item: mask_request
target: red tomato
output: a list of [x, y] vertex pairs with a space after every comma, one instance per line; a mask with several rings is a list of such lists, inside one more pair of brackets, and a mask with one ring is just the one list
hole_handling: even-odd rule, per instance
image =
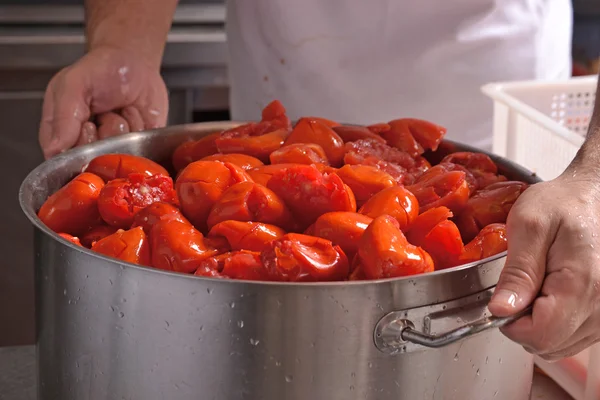
[[296, 143], [289, 145], [287, 145], [275, 151], [270, 154], [270, 160], [271, 164], [283, 164], [287, 163], [300, 164], [321, 164], [328, 165], [329, 163], [327, 156], [321, 146], [317, 144], [307, 143]]
[[275, 193], [287, 204], [299, 223], [307, 226], [314, 222], [321, 214], [334, 211], [356, 211], [356, 203], [353, 193], [336, 174], [321, 174], [315, 166], [297, 165], [292, 167], [279, 171], [272, 176], [267, 185]]
[[179, 221], [189, 223], [185, 218], [179, 209], [171, 204], [163, 202], [155, 202], [136, 213], [133, 219], [132, 227], [141, 226], [146, 234], [150, 234], [155, 224], [162, 220], [171, 219], [175, 219]]
[[120, 178], [126, 178], [131, 174], [142, 174], [148, 177], [159, 175], [169, 176], [167, 170], [152, 160], [142, 157], [126, 154], [106, 154], [94, 158], [88, 165], [85, 171], [95, 174], [102, 178], [106, 182]]
[[[300, 164], [292, 163], [287, 163], [281, 164], [266, 165], [249, 170], [248, 173], [253, 180], [255, 182], [264, 186], [267, 186], [268, 181], [270, 180], [273, 174], [291, 167], [295, 167]], [[322, 173], [331, 173], [337, 171], [335, 168], [330, 167], [323, 164], [314, 164], [317, 169]]]
[[360, 126], [346, 126], [340, 125], [332, 128], [339, 136], [345, 143], [350, 142], [356, 141], [364, 139], [369, 139], [383, 143], [385, 143], [385, 139], [366, 127]]
[[[199, 231], [194, 228], [191, 224], [175, 219], [164, 219], [157, 222], [152, 229], [150, 237], [151, 241], [152, 266], [159, 269], [178, 272], [191, 273], [195, 272], [201, 264], [204, 259], [222, 253], [225, 249], [214, 247], [211, 242], [207, 241]], [[141, 227], [137, 228], [143, 231]]]
[[218, 150], [222, 153], [239, 153], [248, 155], [256, 158], [264, 162], [268, 162], [270, 154], [281, 147], [290, 133], [287, 129], [279, 129], [265, 133], [256, 134], [256, 130], [261, 128], [259, 124], [252, 123], [247, 125], [223, 132], [216, 142]]
[[107, 183], [101, 191], [98, 200], [98, 209], [104, 221], [109, 225], [124, 229], [131, 227], [135, 214], [147, 206], [155, 202], [174, 202], [176, 194], [173, 188], [173, 183], [170, 177], [162, 175], [157, 175], [150, 177], [140, 174], [130, 174], [127, 179], [115, 179]]
[[218, 152], [215, 142], [216, 139], [220, 137], [220, 133], [215, 133], [205, 136], [198, 140], [192, 141], [187, 141], [179, 145], [175, 150], [172, 156], [172, 162], [176, 171], [180, 171], [189, 164], [214, 154]]
[[81, 241], [82, 245], [88, 248], [92, 247], [94, 243], [102, 239], [115, 233], [118, 229], [118, 228], [111, 226], [101, 223], [103, 224], [93, 227], [81, 236]]
[[388, 144], [406, 152], [415, 157], [421, 154], [426, 150], [436, 151], [447, 131], [445, 128], [427, 121], [411, 118], [404, 118], [395, 120], [389, 122], [390, 131], [380, 133], [386, 140]]
[[268, 247], [261, 254], [262, 262], [273, 280], [294, 282], [335, 281], [347, 279], [349, 272], [349, 264], [346, 256], [339, 246], [334, 246], [331, 241], [307, 235], [291, 233], [271, 242]]
[[416, 164], [415, 160], [407, 153], [391, 147], [384, 143], [369, 139], [364, 139], [353, 142], [346, 143], [346, 152], [344, 159], [344, 163], [354, 165], [358, 164], [375, 166], [391, 175], [399, 184], [403, 184], [407, 178], [408, 170], [414, 168]]
[[310, 232], [310, 235], [329, 240], [335, 245], [339, 246], [350, 260], [354, 257], [358, 248], [358, 242], [365, 230], [372, 221], [372, 218], [361, 214], [350, 212], [331, 212], [323, 214], [319, 217], [306, 233]]
[[209, 229], [220, 222], [228, 220], [261, 222], [278, 226], [287, 229], [293, 228], [293, 222], [291, 214], [284, 202], [271, 190], [263, 186], [253, 182], [241, 182], [233, 185], [223, 192], [222, 196], [214, 205], [208, 217], [207, 225]]
[[113, 234], [106, 237], [94, 243], [91, 249], [96, 252], [112, 257], [120, 259], [126, 262], [147, 266], [151, 266], [150, 259], [150, 249], [147, 237], [141, 227], [137, 227], [129, 230], [119, 230]]
[[459, 171], [445, 172], [440, 172], [433, 168], [423, 174], [415, 184], [407, 187], [415, 196], [419, 203], [420, 212], [433, 208], [443, 206], [450, 208], [454, 212], [458, 212], [463, 209], [466, 205], [470, 195], [470, 189], [464, 172]]
[[246, 250], [259, 252], [266, 248], [268, 243], [285, 235], [285, 231], [276, 226], [257, 222], [245, 222], [230, 220], [218, 223], [209, 231], [209, 237], [223, 237], [227, 240], [232, 250]]
[[496, 165], [488, 155], [482, 153], [464, 152], [458, 152], [447, 155], [440, 163], [441, 165], [446, 164], [461, 166], [471, 174], [476, 182], [476, 189], [482, 189], [494, 183], [498, 182], [507, 181], [506, 177], [497, 174], [498, 170]]
[[356, 266], [350, 275], [348, 279], [349, 281], [353, 281], [368, 280], [364, 272], [364, 268], [361, 264], [357, 264]]
[[81, 243], [79, 238], [65, 233], [59, 233], [59, 237], [60, 236], [66, 240], [76, 245], [81, 246], [83, 247]]
[[303, 119], [312, 120], [319, 122], [331, 128], [333, 128], [341, 125], [340, 123], [327, 119], [319, 117], [316, 117], [311, 116], [307, 117], [303, 117]]
[[383, 215], [374, 219], [362, 236], [359, 242], [358, 254], [365, 276], [369, 279], [378, 279], [407, 276], [434, 271], [434, 266], [433, 260], [427, 252], [420, 248], [409, 243], [400, 229], [397, 221], [389, 215]]
[[419, 205], [415, 196], [408, 190], [402, 186], [396, 186], [384, 189], [372, 197], [360, 208], [358, 212], [372, 218], [376, 218], [382, 215], [388, 215], [396, 219], [399, 224], [401, 230], [406, 231], [409, 226], [415, 221], [419, 213]]
[[326, 154], [330, 164], [335, 167], [341, 165], [344, 155], [344, 143], [340, 137], [328, 126], [318, 121], [302, 118], [297, 123], [289, 136], [285, 142], [284, 146], [299, 143], [312, 143], [320, 145]]
[[268, 122], [270, 126], [277, 128], [277, 129], [282, 128], [289, 130], [291, 129], [291, 123], [290, 119], [286, 116], [286, 110], [282, 104], [279, 100], [274, 100], [267, 105], [262, 111], [262, 123]]
[[464, 241], [469, 242], [477, 235], [482, 228], [490, 224], [497, 223], [505, 223], [509, 212], [515, 202], [521, 194], [528, 186], [526, 183], [517, 181], [507, 181], [493, 184], [475, 193], [468, 201], [464, 210], [456, 217], [456, 222], [461, 232]]
[[463, 252], [460, 256], [459, 261], [464, 264], [479, 261], [507, 250], [507, 244], [506, 227], [504, 224], [496, 223], [488, 225], [481, 230], [474, 239], [465, 246]]
[[226, 253], [206, 259], [203, 263], [202, 267], [197, 270], [196, 275], [206, 276], [206, 271], [217, 271], [220, 275], [235, 279], [259, 281], [266, 281], [270, 280], [268, 272], [262, 263], [259, 252], [253, 252], [245, 250], [240, 250]]
[[203, 231], [207, 228], [207, 218], [213, 206], [222, 195], [225, 190], [236, 183], [248, 181], [252, 181], [249, 175], [239, 167], [229, 163], [223, 163], [215, 161], [197, 161], [187, 166], [181, 173], [177, 179], [176, 184], [176, 188], [180, 203], [182, 212], [194, 226]]
[[201, 159], [203, 161], [214, 161], [227, 162], [238, 166], [247, 171], [257, 167], [264, 166], [263, 162], [256, 158], [248, 155], [242, 154], [230, 153], [232, 154], [216, 154], [210, 155]]
[[396, 182], [391, 175], [373, 166], [361, 165], [346, 165], [335, 172], [352, 191], [355, 196], [357, 205], [359, 207], [369, 200], [372, 196], [386, 188], [397, 186]]
[[78, 236], [84, 233], [93, 226], [98, 225], [101, 221], [98, 209], [98, 199], [100, 192], [104, 185], [104, 181], [99, 177], [91, 173], [82, 173], [76, 177], [49, 197], [42, 206], [38, 212], [38, 216], [42, 222], [55, 232], [60, 233], [68, 233], [75, 236]]
[[448, 219], [453, 215], [447, 207], [440, 207], [431, 209], [418, 216], [414, 223], [413, 228], [408, 231], [407, 236], [409, 242], [422, 248], [430, 254], [434, 261], [435, 266], [438, 270], [452, 267], [459, 264], [458, 258], [463, 252], [463, 244], [460, 233], [456, 225]]
[[376, 134], [379, 135], [383, 132], [385, 132], [391, 129], [391, 126], [387, 123], [378, 123], [367, 126], [367, 129]]

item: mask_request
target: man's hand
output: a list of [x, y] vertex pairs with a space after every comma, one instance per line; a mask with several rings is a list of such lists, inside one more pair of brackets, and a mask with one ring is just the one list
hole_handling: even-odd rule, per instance
[[533, 313], [502, 329], [506, 336], [523, 345], [526, 350], [548, 360], [555, 360], [577, 354], [600, 339], [600, 182], [596, 173], [579, 171], [574, 167], [555, 180], [534, 185], [525, 191], [512, 208], [507, 221], [508, 253], [506, 264], [489, 307], [490, 311], [497, 316], [509, 316], [533, 303]]
[[46, 91], [39, 134], [39, 140], [46, 159], [74, 146], [84, 144], [118, 134], [165, 126], [168, 112], [168, 99], [166, 87], [157, 69], [146, 64], [129, 52], [116, 48], [100, 47], [91, 51], [76, 63], [60, 71], [50, 82]]
[[86, 0], [86, 34], [88, 53], [77, 62], [59, 72], [50, 82], [46, 91], [39, 134], [39, 141], [46, 158], [75, 146], [117, 134], [164, 126], [167, 118], [168, 104], [166, 87], [159, 73], [166, 39], [178, 0]]

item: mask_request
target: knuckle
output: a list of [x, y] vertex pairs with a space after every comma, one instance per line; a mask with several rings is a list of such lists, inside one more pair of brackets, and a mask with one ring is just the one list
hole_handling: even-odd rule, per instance
[[532, 260], [528, 260], [529, 256], [530, 255], [525, 254], [514, 257], [512, 263], [506, 265], [503, 270], [498, 284], [504, 287], [513, 285], [520, 288], [526, 288], [533, 289], [537, 288], [537, 285], [541, 278], [538, 272], [529, 266], [535, 265]]

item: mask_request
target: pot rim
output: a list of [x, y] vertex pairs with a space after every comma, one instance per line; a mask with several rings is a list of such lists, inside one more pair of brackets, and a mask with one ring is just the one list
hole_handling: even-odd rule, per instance
[[[209, 282], [226, 282], [236, 284], [250, 284], [262, 286], [325, 287], [379, 285], [384, 284], [417, 280], [424, 283], [438, 279], [442, 275], [456, 274], [468, 270], [476, 271], [497, 260], [506, 257], [506, 251], [482, 260], [432, 272], [408, 276], [373, 280], [321, 282], [283, 282], [257, 281], [237, 279], [226, 279], [203, 277], [172, 271], [168, 271], [126, 262], [100, 254], [84, 247], [78, 246], [66, 240], [51, 230], [38, 218], [37, 213], [27, 199], [27, 194], [34, 192], [35, 182], [42, 179], [46, 171], [56, 170], [73, 158], [85, 159], [89, 153], [99, 153], [104, 154], [115, 153], [112, 149], [116, 147], [127, 147], [118, 145], [153, 136], [167, 135], [177, 133], [189, 133], [190, 137], [197, 136], [235, 127], [248, 122], [230, 121], [217, 121], [178, 125], [117, 136], [68, 150], [40, 164], [29, 173], [23, 181], [19, 190], [19, 202], [22, 210], [34, 227], [50, 238], [58, 241], [72, 250], [76, 250], [109, 263], [136, 269], [142, 271], [179, 277], [185, 279], [198, 279]], [[455, 141], [444, 139], [443, 143], [456, 144], [466, 151], [482, 152], [489, 155], [494, 161], [509, 165], [519, 173], [525, 176], [530, 175], [532, 183], [540, 180], [534, 174], [520, 166], [500, 157]], [[82, 169], [87, 165], [83, 164]]]

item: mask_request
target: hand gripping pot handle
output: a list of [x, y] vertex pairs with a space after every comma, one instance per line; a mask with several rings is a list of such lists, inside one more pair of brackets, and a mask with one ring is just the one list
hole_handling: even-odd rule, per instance
[[[430, 311], [424, 308], [401, 311], [395, 311], [387, 314], [377, 323], [374, 333], [374, 341], [377, 348], [384, 353], [391, 354], [410, 352], [425, 348], [441, 348], [484, 331], [505, 326], [532, 312], [532, 305], [513, 315], [505, 317], [492, 317], [487, 310], [487, 303], [491, 294], [491, 290], [482, 295], [473, 296], [441, 305], [430, 306]], [[482, 315], [468, 322], [464, 321], [471, 318], [456, 318], [464, 313], [472, 315], [478, 313]], [[460, 326], [449, 329], [442, 329], [448, 325], [448, 321], [452, 321], [455, 326], [457, 321], [461, 321]], [[417, 329], [419, 319], [424, 329]], [[441, 329], [435, 329], [435, 325], [441, 325]], [[434, 328], [438, 333], [430, 333]]]

